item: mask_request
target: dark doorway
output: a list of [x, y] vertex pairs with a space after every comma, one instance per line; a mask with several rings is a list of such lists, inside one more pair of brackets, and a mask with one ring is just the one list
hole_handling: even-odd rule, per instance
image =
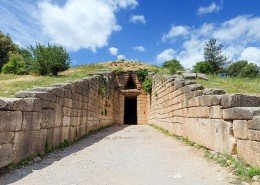
[[137, 97], [125, 97], [125, 101], [124, 118], [124, 124], [136, 125], [137, 123]]
[[125, 89], [136, 89], [137, 88], [133, 78], [131, 74], [130, 74], [129, 78], [125, 87]]

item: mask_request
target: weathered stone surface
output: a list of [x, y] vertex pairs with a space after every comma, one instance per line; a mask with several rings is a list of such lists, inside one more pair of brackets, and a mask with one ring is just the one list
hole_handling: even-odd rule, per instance
[[0, 132], [8, 132], [17, 131], [21, 130], [22, 120], [22, 112], [18, 111], [0, 111]]
[[4, 101], [6, 105], [3, 107], [1, 108], [6, 110], [21, 111], [40, 111], [41, 107], [41, 104], [40, 99], [34, 98], [23, 98], [25, 99], [17, 98], [7, 98], [0, 100], [0, 102], [3, 101]]
[[47, 100], [52, 102], [56, 102], [56, 96], [54, 94], [47, 92], [30, 91], [29, 91], [21, 91], [17, 93], [16, 92], [15, 97], [20, 98], [38, 98], [42, 100]]
[[209, 112], [210, 108], [208, 107], [192, 107], [188, 109], [188, 117], [199, 118], [209, 118]]
[[181, 93], [186, 93], [191, 91], [202, 90], [203, 88], [203, 86], [199, 84], [190, 84], [192, 85], [187, 85], [183, 87], [182, 87], [181, 91], [183, 92]]
[[223, 118], [226, 120], [248, 120], [253, 119], [254, 116], [259, 115], [260, 115], [260, 107], [234, 107], [236, 108], [223, 109]]
[[213, 119], [222, 119], [223, 117], [223, 111], [220, 106], [211, 106], [210, 108], [209, 117]]
[[223, 97], [221, 103], [221, 104], [223, 108], [240, 107], [259, 107], [260, 105], [260, 97], [258, 96], [254, 96], [242, 94], [228, 94], [224, 96]]
[[8, 103], [4, 100], [6, 99], [1, 98], [0, 101], [0, 109], [5, 107], [7, 104]]
[[3, 144], [10, 143], [14, 135], [14, 132], [8, 132], [6, 133], [0, 133], [0, 144]]
[[204, 95], [199, 97], [200, 101], [200, 105], [203, 106], [211, 106], [220, 105], [222, 96], [220, 95]]
[[213, 150], [224, 153], [229, 153], [234, 154], [236, 151], [236, 139], [230, 134], [230, 130], [232, 126], [230, 122], [222, 121], [224, 120], [210, 119], [190, 118], [186, 118], [185, 121], [184, 126], [185, 134], [189, 139], [190, 140], [212, 150]]
[[61, 142], [64, 142], [64, 140], [67, 140], [68, 142], [69, 138], [69, 129], [70, 131], [69, 127], [62, 127], [62, 131]]
[[2, 144], [4, 145], [0, 145], [0, 168], [5, 166], [9, 164], [11, 161], [12, 163], [13, 156], [13, 152], [12, 145], [10, 144]]
[[53, 149], [58, 147], [62, 140], [62, 127], [55, 127], [57, 128], [52, 128], [48, 129], [47, 134], [47, 142], [49, 147], [51, 147], [48, 149]]
[[260, 116], [256, 116], [251, 120], [249, 121], [248, 126], [249, 129], [256, 130], [260, 131]]
[[237, 143], [237, 150], [238, 154], [241, 158], [245, 159], [245, 161], [251, 165], [255, 166], [260, 167], [260, 142], [247, 140], [238, 140]]
[[14, 152], [14, 157], [13, 161], [15, 162], [19, 162], [19, 161], [28, 157], [34, 154], [41, 153], [43, 153], [45, 149], [45, 147], [47, 131], [46, 129], [42, 129], [38, 131], [36, 131], [16, 132], [14, 138], [14, 146], [13, 144]]
[[260, 141], [260, 131], [254, 130], [248, 130], [248, 132], [247, 132], [249, 140], [254, 141]]
[[31, 89], [31, 91], [44, 92], [48, 92], [54, 94], [55, 96], [62, 97], [64, 96], [64, 92], [62, 88], [63, 87], [37, 87], [39, 88], [35, 88]]
[[248, 139], [247, 133], [248, 129], [248, 121], [246, 120], [234, 120], [233, 125], [233, 127], [234, 137], [240, 139]]
[[197, 77], [197, 73], [182, 73], [182, 77], [185, 79], [196, 79]]
[[55, 119], [54, 110], [52, 109], [42, 109], [42, 111], [40, 113], [40, 120], [41, 128], [50, 128], [55, 127]]
[[206, 95], [219, 95], [226, 94], [226, 92], [224, 90], [211, 88], [206, 88], [203, 90], [203, 94]]
[[197, 78], [199, 79], [208, 80], [208, 78], [205, 74], [199, 73], [197, 73]]
[[23, 112], [23, 117], [22, 130], [26, 131], [35, 130], [39, 130], [41, 128], [40, 121], [40, 113], [38, 112]]

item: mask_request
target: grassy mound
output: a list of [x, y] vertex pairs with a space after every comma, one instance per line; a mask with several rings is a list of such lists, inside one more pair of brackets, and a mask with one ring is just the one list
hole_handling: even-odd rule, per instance
[[138, 62], [118, 61], [113, 62], [106, 62], [100, 63], [93, 65], [85, 65], [73, 68], [61, 73], [57, 76], [44, 76], [24, 75], [2, 74], [0, 74], [0, 97], [14, 97], [15, 93], [19, 91], [29, 89], [35, 87], [40, 87], [49, 86], [55, 83], [63, 83], [72, 81], [93, 75], [93, 74], [102, 72], [106, 72], [114, 70], [120, 70], [124, 71], [129, 70], [136, 70], [142, 68], [146, 68], [151, 69], [156, 68], [152, 66], [144, 63]]
[[255, 95], [260, 96], [260, 78], [253, 79], [241, 78], [223, 78], [216, 76], [210, 75], [208, 76], [209, 80], [208, 81], [202, 80], [197, 80], [197, 83], [199, 83], [203, 85], [204, 87], [213, 88], [222, 89], [229, 93], [236, 93], [251, 94]]

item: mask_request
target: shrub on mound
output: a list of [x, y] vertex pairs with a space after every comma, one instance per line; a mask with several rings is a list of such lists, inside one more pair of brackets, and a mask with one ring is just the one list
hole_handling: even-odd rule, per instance
[[193, 66], [193, 70], [196, 74], [197, 73], [212, 74], [212, 72], [214, 69], [210, 62], [207, 61], [204, 61], [196, 63], [194, 67]]
[[66, 49], [60, 46], [52, 45], [48, 44], [47, 46], [37, 43], [35, 47], [31, 46], [30, 45], [29, 49], [32, 55], [31, 70], [35, 73], [41, 75], [53, 75], [55, 76], [60, 72], [67, 70], [69, 67], [70, 59], [69, 55], [66, 50]]
[[9, 61], [5, 64], [4, 65], [2, 69], [2, 72], [5, 73], [10, 73], [19, 75], [28, 74], [28, 72], [26, 68], [26, 64], [23, 58], [20, 54], [10, 52], [9, 55]]

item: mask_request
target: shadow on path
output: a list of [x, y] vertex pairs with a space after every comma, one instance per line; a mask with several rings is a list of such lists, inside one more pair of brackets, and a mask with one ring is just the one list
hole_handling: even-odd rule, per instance
[[78, 141], [77, 141], [63, 150], [58, 149], [49, 154], [45, 157], [38, 163], [33, 163], [32, 165], [28, 165], [15, 170], [13, 170], [7, 173], [0, 176], [0, 185], [4, 185], [16, 182], [37, 170], [40, 170], [46, 167], [51, 165], [55, 162], [61, 160], [61, 159], [78, 152], [100, 141], [106, 137], [119, 131], [124, 129], [130, 125], [114, 125], [110, 127], [102, 130], [96, 133], [90, 134]]

